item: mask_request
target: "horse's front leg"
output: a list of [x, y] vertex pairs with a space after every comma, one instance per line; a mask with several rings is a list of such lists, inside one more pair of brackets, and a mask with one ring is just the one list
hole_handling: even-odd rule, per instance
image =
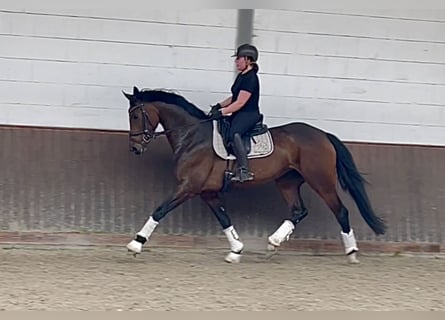
[[127, 244], [127, 249], [135, 254], [138, 254], [142, 252], [142, 247], [149, 239], [151, 235], [161, 220], [171, 211], [189, 199], [194, 195], [189, 192], [183, 191], [183, 189], [180, 189], [161, 204], [153, 213], [148, 219], [140, 231], [136, 235], [135, 239]]
[[223, 230], [230, 244], [231, 252], [225, 257], [225, 261], [231, 263], [239, 263], [241, 258], [241, 253], [244, 246], [240, 239], [240, 238], [233, 225], [219, 196], [216, 192], [205, 192], [201, 194], [202, 200], [207, 204], [215, 215]]

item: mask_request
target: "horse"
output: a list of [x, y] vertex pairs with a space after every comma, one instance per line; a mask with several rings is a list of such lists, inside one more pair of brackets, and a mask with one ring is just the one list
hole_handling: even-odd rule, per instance
[[[142, 249], [161, 220], [171, 211], [189, 199], [198, 196], [205, 202], [216, 217], [229, 243], [230, 249], [224, 260], [230, 263], [240, 262], [244, 245], [232, 222], [222, 202], [224, 177], [227, 166], [227, 161], [217, 156], [212, 146], [213, 123], [205, 112], [178, 94], [167, 90], [140, 90], [134, 86], [132, 94], [121, 91], [129, 102], [129, 150], [138, 155], [146, 151], [149, 143], [159, 135], [165, 135], [172, 149], [177, 187], [151, 214], [144, 225], [132, 240], [126, 246], [129, 252], [135, 255], [142, 253]], [[358, 263], [357, 255], [358, 247], [354, 232], [350, 225], [348, 210], [342, 202], [336, 190], [337, 183], [352, 197], [366, 223], [377, 235], [384, 234], [386, 229], [385, 221], [375, 214], [365, 188], [366, 181], [359, 172], [350, 152], [342, 141], [334, 135], [302, 122], [293, 122], [268, 129], [273, 139], [274, 148], [272, 153], [266, 157], [249, 159], [249, 165], [255, 176], [254, 180], [243, 182], [234, 182], [232, 188], [249, 187], [274, 181], [288, 206], [291, 215], [268, 237], [267, 251], [276, 251], [283, 242], [288, 240], [296, 225], [308, 215], [308, 210], [305, 206], [300, 192], [302, 184], [306, 183], [322, 198], [334, 215], [341, 229], [340, 233], [347, 259], [351, 263]], [[161, 132], [155, 131], [160, 123], [165, 130]]]

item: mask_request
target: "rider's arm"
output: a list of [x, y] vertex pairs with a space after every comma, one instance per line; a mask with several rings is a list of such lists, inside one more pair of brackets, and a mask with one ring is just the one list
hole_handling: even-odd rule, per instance
[[224, 100], [223, 101], [218, 104], [220, 104], [222, 108], [226, 107], [231, 104], [232, 98], [232, 96], [230, 96]]
[[251, 93], [247, 91], [243, 90], [242, 89], [239, 93], [237, 100], [230, 104], [226, 107], [223, 107], [221, 110], [223, 115], [227, 115], [237, 111], [243, 107], [251, 96]]

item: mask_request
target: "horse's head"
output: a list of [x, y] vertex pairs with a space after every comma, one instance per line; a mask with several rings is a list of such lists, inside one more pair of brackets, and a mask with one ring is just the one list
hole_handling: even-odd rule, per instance
[[152, 104], [140, 100], [138, 96], [140, 92], [135, 86], [133, 89], [133, 94], [130, 94], [123, 92], [124, 96], [129, 100], [129, 122], [130, 126], [129, 137], [129, 145], [130, 151], [138, 155], [142, 153], [146, 150], [146, 146], [150, 143], [155, 136], [155, 130], [159, 123], [159, 118]]

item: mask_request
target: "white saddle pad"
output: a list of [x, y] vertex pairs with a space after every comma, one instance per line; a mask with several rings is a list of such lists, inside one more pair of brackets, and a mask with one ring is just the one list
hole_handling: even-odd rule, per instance
[[[268, 131], [260, 135], [254, 136], [251, 140], [251, 149], [248, 155], [248, 159], [255, 158], [259, 158], [268, 156], [272, 153], [274, 148], [273, 143], [272, 137], [269, 131]], [[232, 154], [228, 154], [224, 146], [223, 140], [221, 135], [218, 130], [217, 125], [217, 121], [213, 121], [213, 148], [216, 154], [223, 159], [228, 160], [234, 160], [237, 158]]]

